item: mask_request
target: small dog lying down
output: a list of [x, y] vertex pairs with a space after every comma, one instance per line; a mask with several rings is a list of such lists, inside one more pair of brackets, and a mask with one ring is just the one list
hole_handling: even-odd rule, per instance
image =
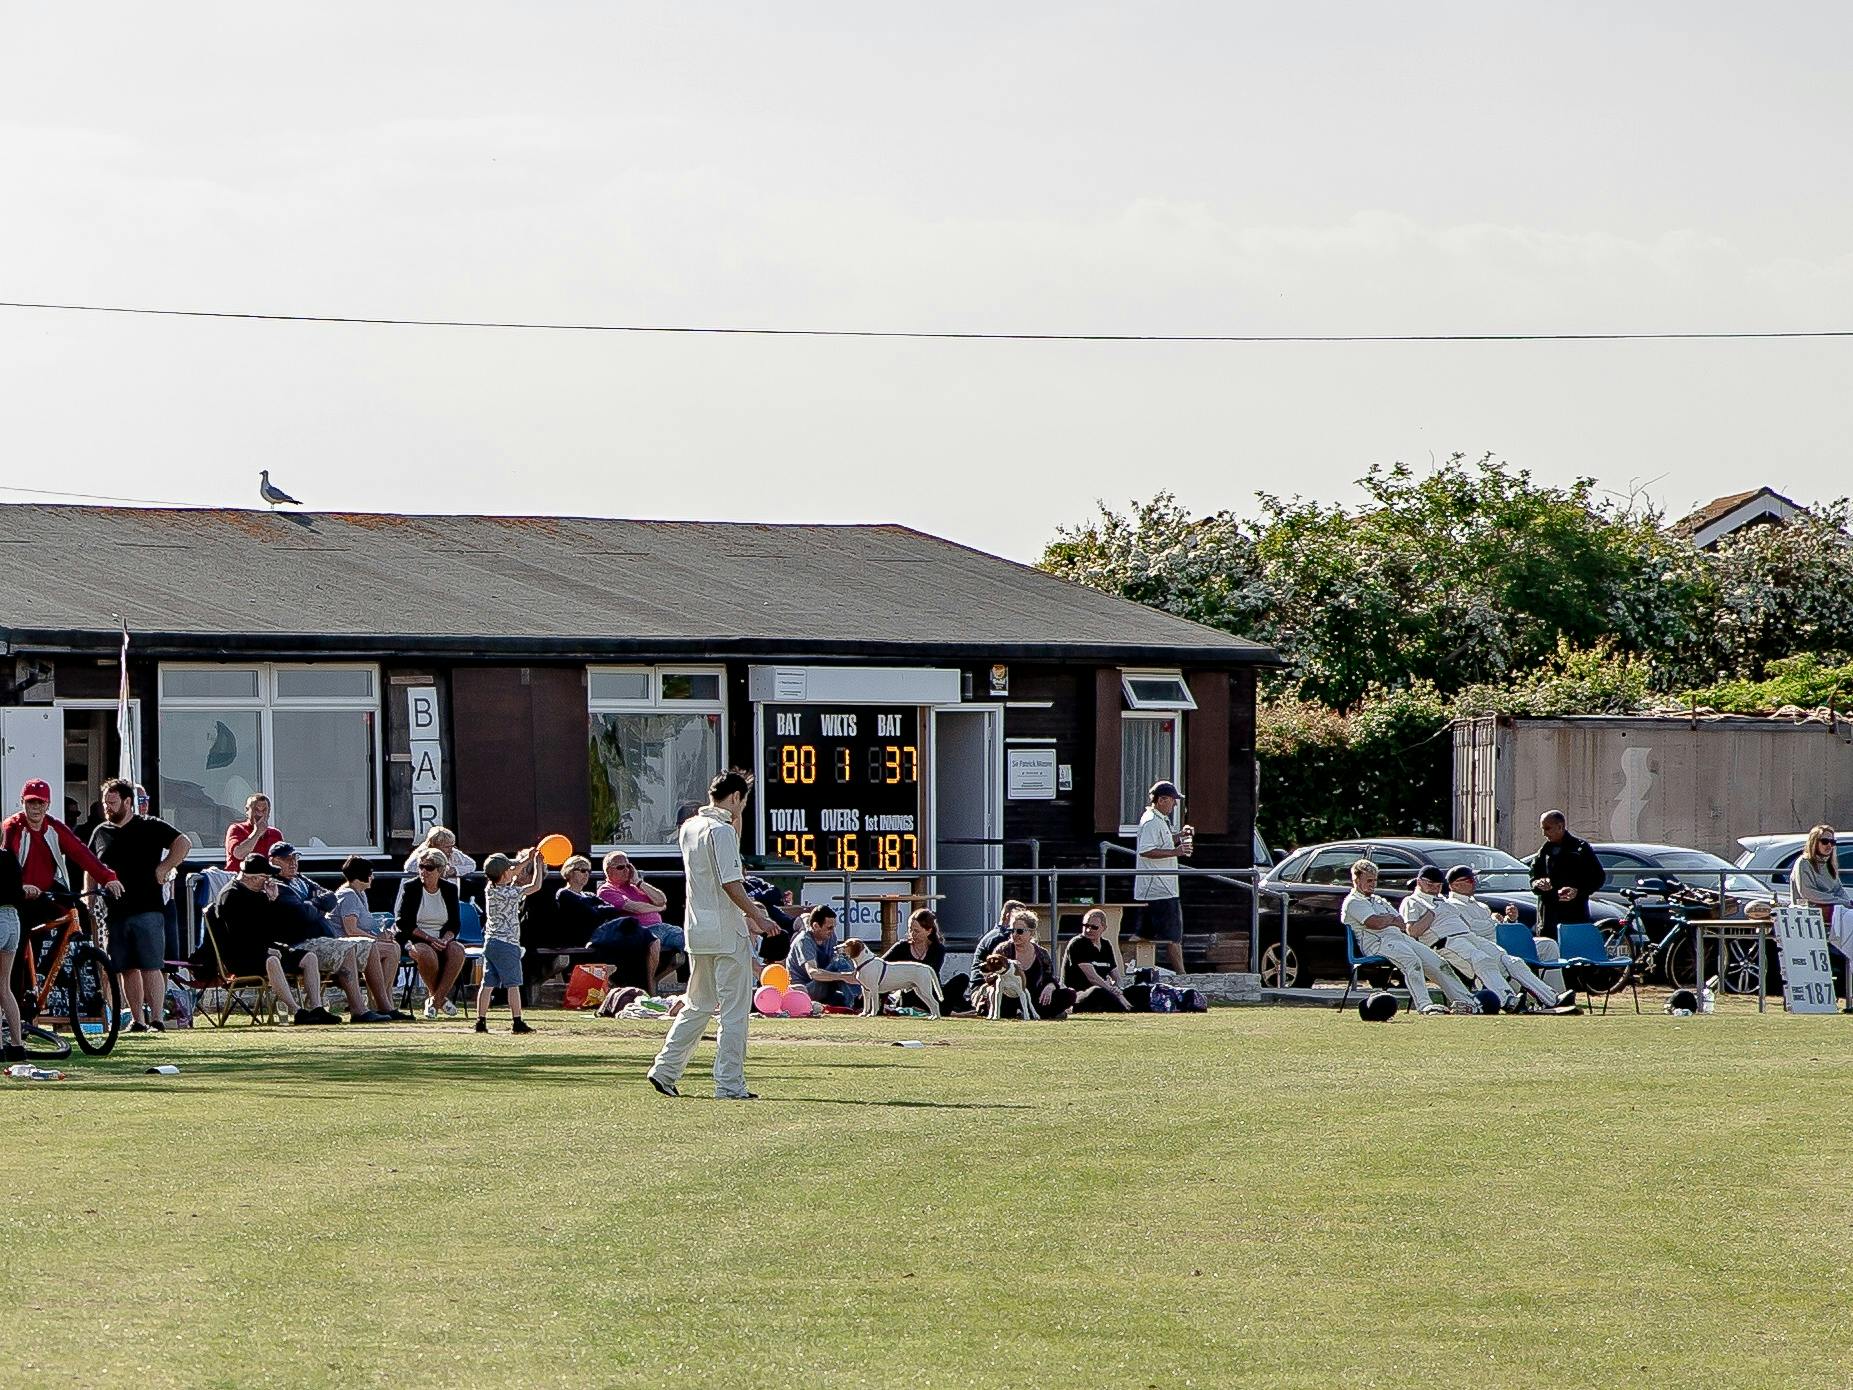
[[1020, 1017], [1026, 1020], [1037, 1020], [1039, 1016], [1019, 964], [1004, 951], [994, 951], [978, 964], [982, 982], [978, 988], [981, 1002], [991, 1021], [1002, 1019], [1002, 1006], [1005, 999], [1014, 997], [1018, 1000]]
[[861, 1015], [867, 1017], [879, 1016], [883, 997], [889, 993], [908, 989], [924, 1002], [929, 1016], [940, 1018], [940, 1002], [943, 996], [937, 971], [921, 962], [884, 960], [857, 938], [849, 938], [843, 942], [841, 950], [852, 964], [862, 990]]

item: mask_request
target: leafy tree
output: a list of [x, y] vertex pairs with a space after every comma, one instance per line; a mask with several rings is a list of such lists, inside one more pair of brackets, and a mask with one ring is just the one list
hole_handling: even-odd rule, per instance
[[1849, 503], [1844, 499], [1793, 519], [1786, 524], [1755, 526], [1729, 537], [1705, 557], [1713, 593], [1708, 665], [1685, 673], [1694, 684], [1721, 671], [1747, 678], [1775, 660], [1800, 653], [1853, 654], [1853, 535], [1848, 535]]

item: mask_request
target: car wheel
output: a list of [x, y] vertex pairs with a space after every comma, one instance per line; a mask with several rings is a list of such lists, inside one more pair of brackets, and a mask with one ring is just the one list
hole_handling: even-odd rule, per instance
[[1276, 937], [1264, 945], [1260, 959], [1260, 977], [1263, 988], [1304, 988], [1310, 983], [1309, 974], [1300, 952], [1291, 940], [1284, 946]]

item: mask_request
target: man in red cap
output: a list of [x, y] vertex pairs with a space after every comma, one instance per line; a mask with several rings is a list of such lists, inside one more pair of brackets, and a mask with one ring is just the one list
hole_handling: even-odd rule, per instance
[[40, 778], [26, 782], [20, 794], [20, 810], [0, 823], [0, 846], [19, 861], [27, 904], [21, 915], [23, 927], [41, 925], [62, 913], [63, 909], [47, 901], [44, 894], [55, 885], [68, 890], [77, 882], [72, 867], [89, 873], [113, 898], [125, 891], [116, 874], [98, 859], [68, 825], [48, 814], [52, 794], [49, 784]]

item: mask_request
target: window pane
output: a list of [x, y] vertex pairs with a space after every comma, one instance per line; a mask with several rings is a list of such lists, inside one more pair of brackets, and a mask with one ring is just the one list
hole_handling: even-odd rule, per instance
[[665, 845], [675, 843], [679, 807], [705, 804], [707, 784], [720, 769], [720, 715], [715, 713], [685, 714], [609, 713], [590, 716], [590, 800], [593, 843], [598, 844]]
[[1183, 706], [1186, 702], [1186, 694], [1180, 681], [1168, 678], [1133, 678], [1128, 682], [1133, 697], [1142, 704], [1153, 706], [1172, 704]]
[[159, 715], [160, 803], [163, 818], [193, 839], [197, 853], [216, 859], [230, 823], [243, 818], [245, 798], [264, 787], [257, 711], [222, 711], [163, 708]]
[[589, 672], [589, 698], [594, 701], [647, 701], [651, 698], [649, 670], [595, 670]]
[[162, 691], [167, 698], [255, 699], [259, 692], [259, 676], [257, 670], [250, 668], [168, 668], [162, 670]]
[[279, 668], [276, 673], [276, 693], [278, 698], [371, 697], [374, 693], [374, 674], [370, 669], [312, 668]]
[[674, 700], [691, 700], [718, 701], [720, 697], [720, 679], [717, 673], [665, 673], [662, 678], [662, 697], [665, 701]]
[[374, 712], [367, 710], [310, 711], [282, 709], [273, 712], [273, 746], [276, 765], [271, 789], [279, 828], [291, 842], [306, 850], [328, 846], [358, 847], [376, 843], [374, 820], [375, 786], [374, 741]]
[[1148, 802], [1147, 793], [1154, 782], [1175, 778], [1174, 754], [1176, 719], [1129, 718], [1122, 721], [1121, 780], [1121, 824], [1137, 824]]

